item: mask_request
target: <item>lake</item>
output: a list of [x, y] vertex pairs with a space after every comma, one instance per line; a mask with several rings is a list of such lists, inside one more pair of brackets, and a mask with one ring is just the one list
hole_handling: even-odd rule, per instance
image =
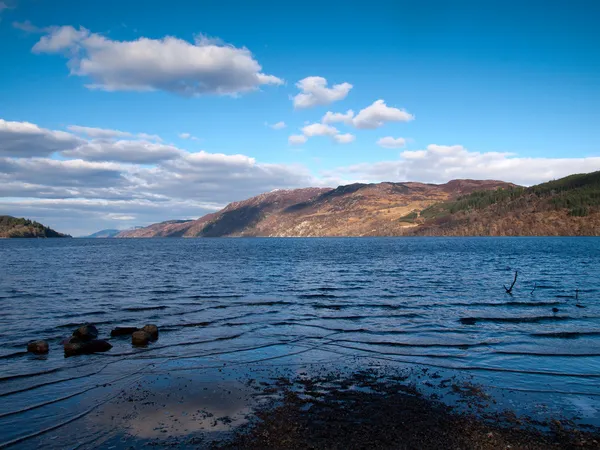
[[[178, 239], [114, 240], [108, 239], [0, 240], [0, 445], [13, 442], [28, 448], [71, 445], [61, 430], [78, 430], [78, 445], [95, 439], [109, 428], [108, 422], [90, 422], [88, 413], [109, 402], [117, 387], [147, 374], [196, 373], [223, 365], [236, 366], [238, 373], [253, 365], [265, 371], [313, 364], [357, 370], [375, 364], [428, 368], [446, 373], [458, 373], [493, 390], [502, 405], [532, 413], [562, 412], [586, 423], [600, 425], [600, 238], [226, 238], [220, 239]], [[82, 323], [95, 323], [104, 339], [116, 325], [158, 324], [161, 338], [147, 348], [132, 348], [129, 338], [112, 338], [113, 348], [108, 353], [64, 358], [60, 342]], [[50, 355], [42, 357], [25, 353], [28, 340], [45, 339], [50, 342]], [[519, 274], [511, 296], [503, 288], [512, 284], [515, 270]]]

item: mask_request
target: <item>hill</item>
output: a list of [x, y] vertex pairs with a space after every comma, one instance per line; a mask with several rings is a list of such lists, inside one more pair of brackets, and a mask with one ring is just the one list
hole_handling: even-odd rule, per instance
[[512, 184], [500, 181], [454, 180], [444, 184], [402, 183], [354, 184], [335, 188], [309, 188], [290, 190], [279, 190], [259, 195], [243, 201], [232, 203], [220, 211], [205, 216], [195, 221], [169, 221], [134, 230], [119, 233], [117, 237], [196, 237], [259, 236], [285, 237], [298, 236], [390, 236], [406, 234], [407, 230], [417, 226], [412, 217], [415, 211], [421, 211], [434, 204], [456, 199], [476, 191], [517, 187]]
[[81, 236], [84, 238], [113, 238], [123, 230], [111, 229], [106, 229], [94, 233], [87, 236]]
[[57, 232], [56, 231], [37, 222], [22, 218], [16, 218], [11, 216], [3, 215], [0, 218], [0, 238], [66, 238], [71, 236]]
[[442, 236], [531, 236], [539, 235], [552, 236], [586, 235], [593, 236], [600, 236], [600, 171], [587, 174], [578, 174], [526, 188], [518, 187], [501, 188], [497, 190], [474, 192], [454, 200], [436, 204], [413, 214], [412, 221], [416, 226], [410, 233], [417, 235]]

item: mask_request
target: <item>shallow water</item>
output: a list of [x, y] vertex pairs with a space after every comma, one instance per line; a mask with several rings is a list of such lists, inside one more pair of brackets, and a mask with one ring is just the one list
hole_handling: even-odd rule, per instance
[[[278, 367], [298, 363], [342, 364], [358, 369], [375, 361], [406, 366], [419, 365], [473, 376], [476, 381], [506, 394], [516, 406], [527, 394], [552, 409], [576, 416], [586, 423], [600, 424], [600, 238], [327, 238], [297, 239], [0, 240], [0, 445], [48, 429], [47, 435], [82, 419], [88, 410], [111, 400], [118, 387], [151, 374], [206, 370], [223, 365]], [[127, 337], [110, 339], [114, 349], [107, 353], [65, 359], [59, 342], [85, 321], [97, 324], [102, 337], [108, 337], [113, 326], [156, 323], [161, 329], [160, 340], [145, 349], [132, 348]], [[30, 339], [47, 339], [52, 349], [46, 358], [23, 353]], [[511, 284], [515, 269], [520, 273], [511, 297], [502, 286]]]

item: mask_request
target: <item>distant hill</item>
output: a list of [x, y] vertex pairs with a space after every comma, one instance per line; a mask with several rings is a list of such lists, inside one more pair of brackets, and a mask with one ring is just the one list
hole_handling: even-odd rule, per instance
[[456, 199], [461, 196], [482, 190], [509, 189], [517, 186], [501, 181], [454, 180], [445, 184], [403, 183], [356, 184], [335, 188], [309, 188], [290, 190], [279, 190], [259, 195], [243, 201], [232, 203], [220, 211], [206, 215], [194, 221], [169, 221], [134, 230], [120, 232], [116, 237], [212, 237], [235, 236], [392, 236], [406, 234], [411, 228], [420, 226], [411, 219], [415, 211], [421, 211], [434, 204]]
[[587, 174], [577, 174], [527, 188], [519, 187], [512, 187], [489, 191], [481, 191], [462, 196], [457, 199], [436, 204], [412, 214], [410, 219], [416, 226], [410, 234], [437, 236], [560, 236], [579, 235], [600, 236], [600, 171]]
[[179, 237], [182, 235], [178, 233], [178, 228], [195, 221], [191, 220], [171, 220], [144, 227], [136, 227], [130, 230], [122, 231], [113, 237], [121, 238], [124, 237]]
[[58, 232], [37, 222], [22, 218], [16, 218], [11, 216], [3, 215], [0, 218], [0, 238], [67, 238], [72, 237]]
[[88, 236], [84, 236], [84, 238], [113, 238], [123, 230], [111, 229], [106, 229], [94, 233]]

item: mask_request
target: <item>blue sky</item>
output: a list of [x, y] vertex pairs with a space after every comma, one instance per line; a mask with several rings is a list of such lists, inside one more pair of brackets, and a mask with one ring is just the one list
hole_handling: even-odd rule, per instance
[[[594, 1], [390, 1], [354, 2], [140, 1], [91, 3], [78, 1], [0, 0], [0, 56], [4, 62], [0, 77], [0, 160], [0, 213], [30, 216], [77, 235], [108, 226], [120, 228], [174, 218], [197, 216], [268, 189], [337, 184], [355, 181], [405, 181], [444, 182], [454, 178], [498, 178], [528, 185], [575, 172], [600, 170], [600, 58], [599, 3]], [[345, 121], [327, 122], [324, 114], [354, 112]], [[297, 83], [308, 78], [305, 105], [293, 99], [303, 91]], [[122, 131], [102, 135], [73, 126]], [[277, 130], [269, 126], [281, 122], [286, 126]]]

